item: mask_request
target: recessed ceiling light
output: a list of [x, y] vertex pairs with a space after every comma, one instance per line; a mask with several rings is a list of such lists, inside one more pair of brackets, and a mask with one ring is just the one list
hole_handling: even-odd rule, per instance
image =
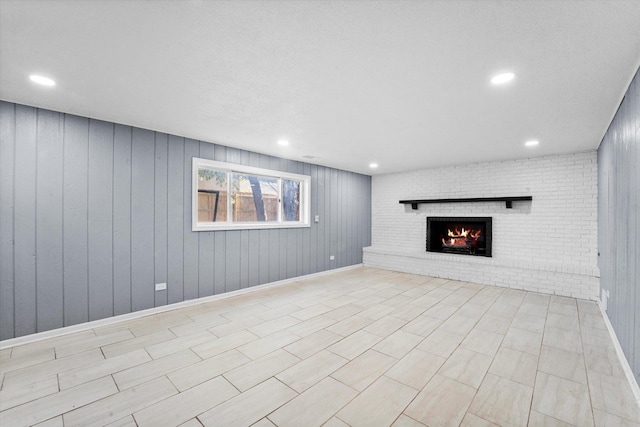
[[278, 145], [285, 146], [289, 145], [289, 141], [284, 139], [278, 140]]
[[525, 146], [530, 147], [536, 146], [540, 143], [539, 142], [538, 140], [532, 140], [525, 142]]
[[55, 81], [49, 78], [43, 76], [37, 75], [30, 75], [29, 77], [31, 81], [32, 81], [38, 84], [46, 86], [55, 86]]
[[514, 79], [515, 75], [515, 74], [511, 72], [507, 72], [507, 73], [498, 74], [491, 79], [491, 83], [495, 85], [498, 85], [506, 83]]
[[370, 163], [369, 166], [371, 168], [377, 168], [378, 166], [378, 164], [376, 163]]

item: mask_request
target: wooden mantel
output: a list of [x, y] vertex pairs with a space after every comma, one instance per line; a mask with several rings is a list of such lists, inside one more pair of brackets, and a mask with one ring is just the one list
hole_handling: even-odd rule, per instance
[[411, 204], [412, 210], [417, 210], [419, 204], [442, 203], [468, 203], [491, 202], [505, 202], [507, 210], [508, 209], [512, 208], [512, 202], [517, 201], [532, 201], [532, 196], [517, 196], [513, 197], [492, 197], [470, 198], [459, 198], [437, 199], [427, 199], [405, 200], [400, 200], [399, 204]]

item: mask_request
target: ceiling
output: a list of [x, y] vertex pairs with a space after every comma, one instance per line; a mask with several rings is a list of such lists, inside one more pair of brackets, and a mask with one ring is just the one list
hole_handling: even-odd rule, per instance
[[[640, 1], [175, 1], [44, 1], [0, 1], [0, 99], [141, 127], [235, 147], [372, 175], [448, 165], [531, 157], [596, 149], [640, 63]], [[504, 70], [516, 73], [514, 81], [500, 87], [490, 84], [491, 77]], [[51, 88], [40, 87], [27, 79], [33, 73], [52, 77], [58, 84]], [[538, 139], [538, 147], [525, 148], [524, 141]], [[291, 143], [284, 148], [275, 143], [282, 137]], [[369, 169], [370, 162], [380, 163], [378, 169]]]

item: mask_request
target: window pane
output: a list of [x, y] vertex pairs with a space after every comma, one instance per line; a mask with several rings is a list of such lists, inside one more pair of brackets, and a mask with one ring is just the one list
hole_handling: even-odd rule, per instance
[[283, 221], [300, 221], [300, 196], [301, 182], [296, 180], [292, 180], [282, 179], [283, 193]]
[[279, 195], [277, 178], [235, 173], [232, 176], [232, 218], [234, 222], [278, 222], [278, 203]]
[[198, 222], [219, 222], [227, 220], [227, 172], [212, 169], [202, 168], [198, 168]]

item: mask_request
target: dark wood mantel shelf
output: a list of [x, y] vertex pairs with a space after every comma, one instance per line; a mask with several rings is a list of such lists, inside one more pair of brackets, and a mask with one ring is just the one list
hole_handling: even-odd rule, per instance
[[409, 200], [400, 200], [399, 204], [411, 204], [412, 210], [417, 210], [419, 204], [438, 203], [458, 203], [497, 202], [505, 202], [508, 209], [512, 208], [512, 202], [517, 201], [532, 201], [532, 196], [517, 196], [515, 197], [493, 197], [471, 198], [462, 198], [440, 199], [431, 199]]

